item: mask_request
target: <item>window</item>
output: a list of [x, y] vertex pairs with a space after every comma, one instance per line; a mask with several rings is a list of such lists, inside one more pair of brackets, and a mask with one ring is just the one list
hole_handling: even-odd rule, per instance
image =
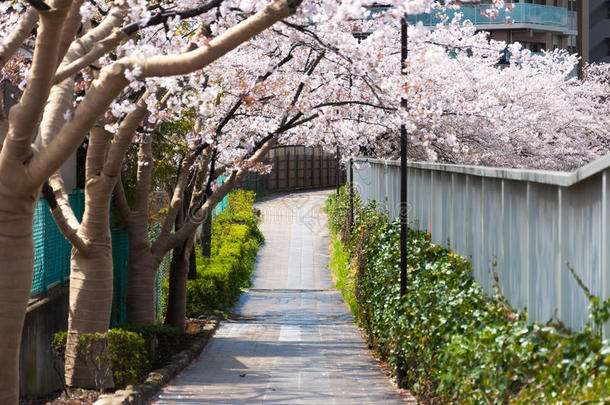
[[573, 12], [577, 11], [576, 2], [576, 0], [568, 0], [568, 11], [573, 11]]
[[522, 44], [522, 48], [530, 50], [532, 52], [543, 52], [541, 51], [546, 48], [544, 43], [524, 42]]

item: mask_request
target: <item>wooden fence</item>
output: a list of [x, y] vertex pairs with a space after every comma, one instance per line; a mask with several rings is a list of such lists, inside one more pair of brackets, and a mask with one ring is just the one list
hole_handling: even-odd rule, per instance
[[320, 147], [290, 146], [280, 146], [270, 150], [263, 163], [272, 165], [272, 173], [264, 175], [250, 172], [238, 188], [251, 190], [259, 193], [329, 187], [344, 184], [346, 180], [345, 168], [338, 166], [336, 156], [326, 152]]

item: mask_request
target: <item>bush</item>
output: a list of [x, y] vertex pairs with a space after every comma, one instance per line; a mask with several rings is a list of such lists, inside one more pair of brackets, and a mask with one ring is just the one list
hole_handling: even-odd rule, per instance
[[367, 332], [369, 342], [390, 364], [397, 375], [401, 368], [402, 385], [428, 400], [445, 403], [569, 403], [603, 399], [610, 395], [610, 387], [607, 382], [610, 359], [610, 342], [602, 341], [598, 332], [599, 326], [608, 319], [610, 300], [602, 303], [577, 279], [591, 302], [591, 317], [594, 322], [575, 334], [556, 321], [545, 324], [528, 323], [526, 313], [514, 311], [503, 297], [497, 285], [493, 296], [486, 295], [479, 284], [472, 279], [470, 264], [463, 258], [442, 247], [433, 244], [424, 232], [408, 229], [408, 253], [407, 294], [401, 299], [399, 295], [400, 251], [399, 247], [400, 223], [389, 223], [385, 217], [374, 212], [374, 205], [356, 207], [357, 216], [351, 229], [345, 226], [345, 208], [348, 195], [343, 189], [337, 202], [332, 195], [328, 200], [329, 226], [335, 235], [342, 235], [342, 241], [338, 241], [351, 255], [350, 260], [335, 260], [351, 267], [356, 279], [351, 285], [357, 302], [355, 314], [360, 326]]
[[[116, 387], [123, 387], [130, 384], [136, 384], [149, 370], [149, 364], [143, 336], [137, 333], [121, 329], [113, 329], [105, 333], [83, 334], [79, 336], [77, 347], [77, 354], [82, 357], [94, 376], [98, 390], [102, 388], [107, 372], [107, 365], [110, 365]], [[51, 346], [54, 352], [59, 356], [65, 357], [67, 332], [58, 332], [54, 336]]]
[[213, 219], [211, 254], [210, 258], [197, 257], [197, 276], [195, 280], [189, 280], [187, 286], [187, 316], [194, 317], [217, 310], [226, 311], [235, 305], [242, 288], [249, 287], [257, 252], [264, 241], [264, 237], [258, 228], [259, 219], [253, 207], [254, 199], [254, 193], [250, 191], [236, 190], [230, 194], [227, 208]]
[[147, 359], [151, 369], [156, 369], [162, 367], [173, 354], [180, 343], [180, 338], [181, 334], [179, 329], [169, 325], [156, 324], [150, 325], [135, 325], [130, 324], [126, 325], [122, 325], [118, 328], [137, 333], [143, 337], [145, 344]]

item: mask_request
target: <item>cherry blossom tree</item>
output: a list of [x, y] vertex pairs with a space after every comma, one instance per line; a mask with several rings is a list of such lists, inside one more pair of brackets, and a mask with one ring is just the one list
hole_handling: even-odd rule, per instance
[[[371, 102], [374, 95], [361, 76], [353, 73], [350, 64], [319, 44], [308, 40], [304, 34], [289, 27], [268, 32], [243, 45], [229, 56], [209, 66], [203, 73], [205, 77], [203, 89], [200, 78], [186, 77], [178, 79], [182, 84], [166, 83], [161, 86], [180, 88], [181, 92], [168, 99], [167, 105], [181, 105], [171, 119], [183, 120], [196, 115], [194, 128], [183, 141], [189, 144], [187, 152], [181, 156], [180, 169], [162, 232], [151, 245], [146, 237], [149, 224], [147, 203], [150, 199], [150, 172], [154, 162], [150, 142], [142, 141], [140, 147], [134, 209], [130, 209], [124, 191], [119, 187], [116, 200], [125, 220], [130, 237], [130, 255], [128, 297], [128, 318], [130, 322], [152, 323], [154, 319], [154, 281], [158, 264], [170, 250], [174, 250], [172, 272], [181, 274], [175, 281], [182, 292], [186, 285], [186, 260], [177, 265], [177, 260], [188, 258], [196, 228], [222, 198], [251, 170], [269, 170], [260, 163], [267, 150], [276, 143], [322, 145], [334, 149], [340, 141], [349, 143], [340, 147], [353, 148], [356, 136], [338, 137], [335, 132], [340, 122], [358, 122], [357, 115], [368, 116], [371, 121], [380, 117], [375, 111], [387, 112], [395, 109]], [[170, 297], [167, 322], [180, 327], [184, 324], [185, 295], [175, 303]], [[210, 187], [220, 172], [228, 177], [218, 189]], [[193, 184], [191, 201], [185, 201], [184, 194], [187, 183]], [[191, 208], [185, 218], [181, 218], [184, 203]], [[362, 134], [368, 134], [371, 124], [363, 123]], [[354, 41], [351, 31], [347, 31], [348, 39]], [[177, 219], [181, 223], [178, 231], [174, 225]], [[175, 277], [170, 277], [170, 291], [172, 286]], [[168, 109], [160, 113], [167, 116]]]
[[[399, 27], [402, 17], [452, 6], [425, 0], [390, 1], [385, 12], [370, 12], [362, 1], [311, 0], [301, 5], [299, 0], [182, 2], [178, 4], [129, 0], [108, 3], [58, 0], [31, 0], [26, 8], [15, 2], [0, 2], [0, 68], [20, 79], [25, 92], [7, 117], [0, 117], [0, 301], [0, 359], [8, 365], [0, 371], [0, 402], [17, 403], [19, 340], [31, 283], [33, 259], [32, 216], [42, 186], [58, 225], [73, 246], [67, 372], [68, 384], [87, 384], [86, 372], [77, 368], [73, 350], [78, 334], [107, 330], [112, 292], [112, 269], [108, 215], [112, 192], [118, 184], [116, 202], [124, 215], [131, 238], [130, 279], [132, 301], [142, 298], [142, 308], [133, 307], [132, 320], [151, 322], [150, 288], [159, 260], [172, 249], [178, 249], [180, 260], [186, 260], [198, 222], [235, 186], [248, 170], [267, 170], [258, 163], [275, 143], [339, 146], [344, 158], [364, 153], [387, 157], [396, 156], [398, 126], [405, 122], [410, 133], [411, 158], [452, 162], [553, 167], [581, 164], [607, 151], [608, 83], [604, 71], [591, 69], [583, 81], [569, 77], [577, 58], [559, 50], [536, 56], [514, 44], [510, 48], [510, 62], [502, 69], [498, 65], [507, 46], [475, 31], [473, 24], [455, 19], [433, 30], [409, 25], [409, 57], [401, 77], [399, 54]], [[194, 128], [183, 141], [187, 149], [176, 160], [179, 172], [161, 235], [151, 244], [144, 239], [152, 162], [150, 135], [162, 120], [183, 120], [188, 113]], [[69, 206], [58, 169], [88, 135], [84, 218], [79, 224]], [[118, 181], [126, 153], [136, 137], [139, 144], [139, 166], [133, 208], [125, 201]], [[16, 55], [21, 45], [32, 39], [35, 45], [31, 62]], [[188, 215], [182, 219], [186, 184], [190, 179], [194, 185]], [[220, 170], [228, 176], [218, 188], [211, 187]], [[407, 108], [400, 108], [400, 98], [407, 98]]]
[[[407, 103], [407, 108], [400, 110], [397, 121], [406, 123], [409, 134], [409, 159], [414, 160], [495, 166], [565, 170], [579, 167], [608, 153], [610, 141], [608, 86], [604, 79], [604, 67], [590, 67], [583, 81], [575, 76], [578, 57], [563, 50], [546, 51], [542, 54], [534, 54], [517, 44], [511, 44], [490, 40], [486, 32], [478, 32], [470, 21], [461, 21], [458, 13], [455, 18], [431, 30], [420, 25], [409, 25], [409, 53], [400, 90]], [[384, 24], [396, 26], [396, 16], [391, 12], [377, 14], [360, 24], [360, 29], [369, 36], [360, 44], [383, 52], [387, 57], [371, 58], [376, 64], [367, 68], [372, 72], [385, 72], [375, 79], [384, 89], [393, 86], [384, 84], [390, 75], [385, 66], [398, 66], [398, 31], [383, 29]], [[378, 133], [372, 148], [366, 152], [372, 155], [397, 158], [399, 149], [395, 121], [385, 133]], [[432, 8], [442, 14], [447, 6], [436, 4]]]
[[[0, 236], [0, 330], [0, 360], [6, 365], [0, 372], [0, 403], [18, 403], [18, 357], [21, 332], [31, 285], [33, 262], [32, 224], [34, 210], [41, 187], [76, 149], [89, 131], [101, 133], [105, 126], [100, 119], [114, 100], [121, 95], [135, 74], [138, 79], [185, 74], [203, 67], [295, 11], [299, 1], [274, 1], [221, 33], [209, 42], [183, 53], [177, 53], [175, 47], [155, 47], [153, 43], [134, 44], [131, 52], [115, 61], [107, 59], [88, 88], [84, 97], [74, 109], [74, 75], [129, 39], [134, 33], [155, 23], [168, 24], [161, 11], [154, 15], [145, 2], [121, 1], [110, 3], [100, 2], [95, 12], [103, 14], [96, 26], [83, 34], [88, 25], [82, 23], [81, 9], [86, 14], [82, 1], [57, 0], [48, 2], [32, 1], [26, 11], [18, 15], [19, 7], [11, 2], [2, 2], [2, 32], [10, 33], [1, 40], [0, 59], [3, 68], [23, 42], [28, 40], [37, 21], [34, 51], [23, 94], [1, 126], [0, 138], [3, 142], [0, 154], [0, 220], [2, 232]], [[107, 290], [112, 284], [108, 274], [87, 274], [84, 270], [99, 266], [104, 269], [112, 268], [108, 232], [103, 235], [97, 231], [108, 228], [107, 210], [87, 204], [83, 220], [79, 225], [59, 197], [56, 217], [64, 216], [64, 231], [75, 248], [72, 260], [71, 293], [72, 308], [79, 302], [83, 321], [77, 325], [78, 312], [71, 311], [69, 346], [74, 345], [76, 334], [104, 330], [108, 327], [109, 302], [105, 297], [98, 303], [95, 297], [95, 289]], [[99, 151], [96, 168], [92, 165], [88, 182], [89, 192], [110, 195], [120, 172], [125, 147], [131, 142], [126, 135], [114, 138], [106, 155]], [[125, 128], [132, 124], [126, 118], [121, 124]], [[135, 121], [140, 110], [135, 109], [131, 118]], [[108, 208], [110, 197], [100, 203]]]

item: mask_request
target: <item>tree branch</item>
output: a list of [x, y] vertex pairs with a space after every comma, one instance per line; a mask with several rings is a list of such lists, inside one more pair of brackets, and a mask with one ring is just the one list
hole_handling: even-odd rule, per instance
[[313, 106], [313, 108], [319, 108], [327, 106], [341, 106], [354, 104], [355, 105], [360, 105], [367, 106], [388, 111], [396, 111], [399, 109], [392, 107], [388, 107], [381, 105], [362, 101], [354, 100], [346, 100], [348, 101], [330, 102], [323, 103]]
[[210, 2], [201, 6], [194, 8], [180, 11], [170, 10], [164, 10], [154, 15], [144, 24], [141, 22], [136, 22], [125, 26], [122, 30], [125, 35], [129, 36], [144, 28], [167, 23], [170, 18], [180, 17], [182, 20], [194, 17], [200, 15], [220, 6], [224, 0], [211, 0]]
[[205, 47], [200, 48], [194, 51], [179, 55], [160, 56], [152, 57], [143, 63], [143, 77], [170, 76], [187, 74], [202, 68], [222, 56], [242, 43], [268, 28], [278, 21], [290, 16], [302, 0], [276, 0], [258, 12], [215, 38]]
[[149, 136], [148, 139], [141, 139], [138, 155], [137, 184], [141, 184], [149, 186], [146, 188], [142, 187], [138, 187], [136, 191], [134, 211], [141, 214], [141, 213], [148, 212], [149, 203], [150, 187], [152, 179], [153, 160], [152, 145], [152, 140]]
[[184, 194], [188, 180], [190, 169], [197, 157], [209, 146], [205, 144], [193, 149], [191, 149], [183, 160], [180, 167], [176, 183], [176, 187], [174, 189], [167, 216], [165, 218], [161, 233], [164, 234], [170, 234], [178, 214], [182, 210]]
[[28, 37], [29, 37], [38, 20], [38, 12], [33, 9], [28, 9], [21, 17], [17, 25], [13, 30], [0, 45], [0, 69], [2, 69]]
[[132, 212], [129, 206], [125, 193], [124, 187], [121, 178], [119, 178], [115, 186], [114, 193], [114, 202], [118, 209], [121, 216], [125, 223], [126, 223], [128, 227], [131, 219]]
[[102, 70], [99, 79], [94, 81], [85, 98], [77, 108], [72, 119], [65, 124], [60, 133], [49, 146], [32, 158], [29, 163], [28, 172], [31, 184], [40, 184], [61, 165], [80, 144], [84, 136], [92, 126], [97, 116], [107, 109], [110, 104], [128, 83], [124, 75], [125, 69], [133, 69], [134, 64], [142, 66], [142, 77], [158, 76], [162, 77], [188, 73], [202, 68], [275, 23], [293, 13], [301, 0], [277, 0], [259, 12], [215, 38], [205, 47], [179, 55], [153, 57], [144, 62], [130, 58], [123, 59]]
[[82, 6], [83, 0], [74, 0], [72, 3], [65, 21], [61, 35], [59, 38], [59, 46], [57, 62], [57, 66], [59, 66], [64, 57], [70, 48], [81, 26], [81, 22], [80, 7]]
[[198, 210], [190, 215], [182, 227], [168, 238], [162, 241], [158, 239], [153, 246], [154, 254], [159, 255], [163, 255], [180, 244], [194, 232], [200, 223], [197, 219], [205, 218], [205, 216], [210, 214], [215, 206], [243, 179], [252, 165], [262, 160], [267, 153], [277, 142], [275, 138], [271, 138], [250, 158], [246, 162], [243, 168], [229, 174], [227, 178], [205, 202]]
[[53, 80], [55, 84], [59, 83], [75, 74], [83, 68], [88, 66], [110, 51], [118, 44], [127, 38], [118, 27], [120, 26], [123, 20], [122, 14], [124, 7], [114, 7], [99, 25], [80, 38], [73, 42], [64, 61], [57, 71]]
[[[58, 43], [56, 39], [61, 34], [64, 20], [68, 12], [68, 8], [56, 8], [50, 11], [39, 12], [41, 21], [39, 34], [36, 39], [36, 44], [29, 81], [19, 103], [12, 108], [9, 115], [9, 129], [0, 156], [0, 175], [12, 172], [7, 166], [15, 166], [29, 159], [32, 153], [31, 144], [36, 127], [46, 103], [52, 85], [51, 80], [53, 76], [58, 56]], [[16, 179], [3, 179], [4, 183], [14, 185], [18, 190], [30, 186], [22, 178], [15, 182]], [[37, 183], [34, 188], [38, 187], [53, 173], [60, 167], [58, 167]]]
[[41, 0], [26, 0], [28, 4], [29, 4], [34, 8], [39, 11], [47, 11], [51, 9], [51, 7], [49, 6]]
[[[321, 52], [317, 57], [311, 64], [311, 66], [307, 69], [306, 74], [307, 76], [311, 76], [313, 72], [323, 58], [326, 52]], [[294, 107], [296, 104], [304, 88], [304, 83], [302, 80], [299, 84], [291, 102], [290, 107]], [[283, 127], [285, 125], [288, 118], [288, 110], [282, 118], [279, 127]]]
[[73, 212], [66, 194], [63, 190], [63, 183], [57, 175], [53, 181], [56, 185], [55, 189], [51, 186], [49, 182], [45, 182], [42, 189], [42, 193], [48, 204], [55, 222], [62, 234], [72, 245], [75, 249], [84, 254], [88, 254], [89, 246], [82, 237], [77, 233], [80, 225]]

